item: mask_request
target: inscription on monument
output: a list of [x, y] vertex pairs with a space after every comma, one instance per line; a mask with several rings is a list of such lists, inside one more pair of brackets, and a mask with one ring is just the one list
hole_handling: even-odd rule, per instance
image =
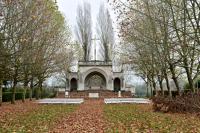
[[89, 98], [99, 98], [99, 93], [89, 93]]

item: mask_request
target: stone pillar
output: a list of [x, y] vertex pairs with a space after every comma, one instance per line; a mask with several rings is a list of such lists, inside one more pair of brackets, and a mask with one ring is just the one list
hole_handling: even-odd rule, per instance
[[69, 91], [71, 91], [71, 78], [69, 78], [69, 86], [68, 84], [69, 87]]
[[84, 86], [84, 80], [82, 74], [79, 75], [78, 86], [78, 90], [80, 91], [86, 89], [84, 88], [85, 84]]
[[70, 89], [70, 85], [69, 87], [70, 82], [69, 84], [70, 81], [68, 77], [66, 80], [66, 86], [65, 91], [69, 91]]
[[121, 87], [122, 85], [122, 90], [125, 90], [125, 81], [123, 77], [122, 79], [122, 83]]
[[79, 78], [76, 79], [77, 83], [77, 92], [79, 89]]
[[111, 84], [110, 82], [111, 88], [109, 89], [113, 91], [114, 89], [114, 85], [113, 78], [111, 78]]
[[118, 91], [118, 97], [121, 98], [121, 91]]

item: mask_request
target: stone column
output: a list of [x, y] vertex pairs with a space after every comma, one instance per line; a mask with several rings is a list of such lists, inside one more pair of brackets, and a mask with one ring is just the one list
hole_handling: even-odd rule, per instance
[[71, 78], [69, 78], [69, 86], [68, 84], [69, 87], [69, 91], [71, 91]]
[[120, 78], [120, 87], [122, 91], [123, 89], [123, 78]]
[[85, 87], [84, 83], [83, 74], [79, 74], [78, 78], [79, 76], [78, 85], [78, 90], [81, 91], [79, 90], [84, 90], [84, 85]]
[[65, 91], [69, 91], [70, 90], [69, 83], [69, 78], [66, 78], [66, 86]]

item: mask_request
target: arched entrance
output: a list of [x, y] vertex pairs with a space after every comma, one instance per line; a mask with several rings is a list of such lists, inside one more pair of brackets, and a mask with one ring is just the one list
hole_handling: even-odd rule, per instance
[[115, 78], [114, 81], [114, 91], [117, 92], [121, 90], [121, 82], [119, 78]]
[[92, 90], [99, 90], [106, 89], [106, 79], [104, 75], [99, 72], [95, 71], [96, 72], [92, 72], [87, 75], [85, 79], [85, 83], [84, 81], [85, 87], [84, 85], [85, 89], [89, 90], [87, 89]]
[[77, 91], [78, 86], [77, 81], [77, 79], [73, 78], [72, 78], [70, 82], [70, 91]]

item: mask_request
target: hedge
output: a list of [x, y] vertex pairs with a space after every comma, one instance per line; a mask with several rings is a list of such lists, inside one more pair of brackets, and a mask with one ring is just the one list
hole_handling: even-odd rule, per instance
[[[56, 96], [56, 92], [47, 90], [46, 89], [42, 89], [41, 98], [54, 98]], [[3, 91], [2, 100], [4, 102], [8, 102], [12, 100], [12, 94], [11, 89], [10, 91], [4, 92]], [[23, 94], [23, 89], [18, 89], [18, 90], [15, 94], [15, 100], [22, 100]], [[36, 90], [38, 89], [34, 89], [32, 95], [33, 99], [36, 95]], [[29, 98], [29, 95], [30, 93], [28, 89], [26, 92], [26, 98]]]
[[[8, 102], [12, 100], [12, 92], [3, 92], [2, 99], [3, 102]], [[23, 92], [16, 92], [15, 95], [15, 100], [21, 100], [23, 96]], [[29, 98], [29, 94], [27, 91], [26, 96], [26, 98]]]

